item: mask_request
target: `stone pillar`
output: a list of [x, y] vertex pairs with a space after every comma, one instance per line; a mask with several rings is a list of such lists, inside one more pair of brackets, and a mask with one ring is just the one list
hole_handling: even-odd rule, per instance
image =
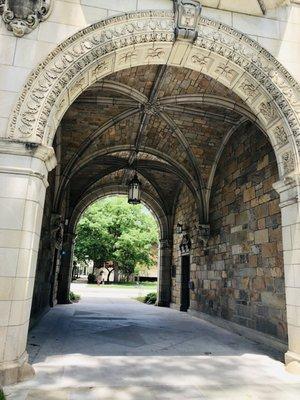
[[288, 351], [285, 356], [287, 370], [294, 373], [300, 373], [300, 198], [299, 196], [300, 192], [299, 177], [295, 177], [295, 179], [289, 178], [285, 181], [276, 182], [273, 186], [280, 196], [280, 204], [282, 216], [283, 251], [286, 294], [288, 333]]
[[170, 239], [161, 239], [160, 242], [159, 260], [158, 283], [158, 298], [157, 305], [164, 307], [169, 307], [171, 299], [171, 253], [172, 249]]
[[53, 149], [34, 145], [29, 146], [24, 144], [5, 141], [0, 141], [0, 385], [10, 384], [28, 378], [34, 374], [34, 370], [27, 362], [26, 346], [35, 274], [37, 255], [39, 247], [40, 231], [41, 227], [48, 171], [54, 167], [55, 160]]
[[58, 304], [66, 304], [70, 303], [69, 296], [71, 280], [72, 280], [73, 258], [75, 242], [75, 234], [69, 233], [64, 234], [64, 240], [62, 249], [61, 262], [60, 268], [58, 285], [57, 300]]

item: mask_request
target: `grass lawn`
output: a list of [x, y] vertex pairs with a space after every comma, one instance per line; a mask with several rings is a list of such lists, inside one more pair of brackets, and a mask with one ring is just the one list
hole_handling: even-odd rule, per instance
[[138, 284], [137, 284], [134, 282], [123, 282], [125, 283], [112, 284], [108, 284], [100, 285], [92, 284], [92, 286], [97, 286], [101, 288], [109, 288], [124, 289], [128, 288], [129, 289], [136, 289], [140, 288], [149, 290], [149, 292], [158, 290], [157, 289], [157, 283], [155, 282], [142, 282]]

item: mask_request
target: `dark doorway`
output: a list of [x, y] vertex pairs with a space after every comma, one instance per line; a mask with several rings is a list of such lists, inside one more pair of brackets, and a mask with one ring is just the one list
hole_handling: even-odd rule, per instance
[[183, 257], [182, 255], [181, 266], [181, 302], [180, 311], [187, 311], [189, 307], [190, 303], [189, 283], [190, 279], [190, 256], [188, 255], [184, 255]]

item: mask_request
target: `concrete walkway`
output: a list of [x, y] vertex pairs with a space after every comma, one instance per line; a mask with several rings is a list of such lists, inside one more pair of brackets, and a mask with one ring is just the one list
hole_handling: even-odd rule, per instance
[[260, 345], [183, 313], [168, 309], [145, 305], [130, 298], [140, 294], [138, 290], [126, 289], [111, 289], [80, 284], [73, 284], [72, 290], [82, 295], [82, 299], [78, 304], [58, 306], [51, 310], [29, 334], [28, 351], [36, 372], [36, 379], [4, 389], [8, 400], [182, 400], [205, 399], [224, 400], [300, 400], [300, 378], [285, 372], [283, 364], [273, 358], [277, 355]]

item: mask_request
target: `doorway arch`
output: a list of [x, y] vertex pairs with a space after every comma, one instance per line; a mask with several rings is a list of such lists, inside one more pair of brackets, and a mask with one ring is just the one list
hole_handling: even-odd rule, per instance
[[[41, 214], [47, 182], [47, 173], [56, 165], [52, 144], [58, 125], [66, 110], [79, 95], [96, 81], [114, 72], [136, 66], [158, 64], [188, 68], [206, 75], [228, 87], [245, 102], [253, 114], [257, 116], [257, 123], [269, 138], [277, 159], [280, 181], [274, 186], [280, 195], [282, 211], [285, 260], [289, 330], [289, 350], [286, 360], [291, 364], [300, 362], [300, 322], [295, 320], [295, 307], [299, 307], [296, 296], [300, 289], [292, 278], [296, 266], [300, 264], [297, 231], [300, 227], [299, 214], [299, 171], [300, 127], [299, 123], [300, 103], [300, 89], [297, 83], [280, 63], [264, 49], [245, 35], [221, 23], [202, 17], [197, 27], [198, 37], [194, 43], [175, 40], [174, 25], [174, 13], [167, 11], [145, 11], [125, 14], [107, 19], [82, 30], [66, 40], [47, 56], [30, 75], [11, 114], [7, 132], [7, 139], [1, 143], [1, 151], [10, 155], [11, 168], [6, 169], [10, 177], [22, 175], [36, 187], [30, 195], [30, 201], [39, 203]], [[27, 359], [25, 351], [28, 325], [23, 319], [15, 339], [12, 334], [13, 328], [7, 335], [8, 351], [4, 358], [2, 371], [10, 371], [4, 381], [10, 382], [21, 379]], [[19, 249], [29, 246], [24, 263], [36, 267], [32, 252], [37, 252], [38, 240], [41, 224], [40, 214], [36, 214], [32, 221], [30, 241], [20, 227]], [[28, 283], [28, 276], [22, 276], [19, 284], [28, 287], [28, 294], [33, 295]], [[149, 101], [143, 106], [150, 111], [155, 110], [155, 105]], [[11, 184], [7, 189], [7, 198], [13, 197]], [[213, 101], [223, 102], [219, 98]], [[237, 106], [233, 102], [232, 110]], [[23, 212], [29, 215], [29, 209]]]

